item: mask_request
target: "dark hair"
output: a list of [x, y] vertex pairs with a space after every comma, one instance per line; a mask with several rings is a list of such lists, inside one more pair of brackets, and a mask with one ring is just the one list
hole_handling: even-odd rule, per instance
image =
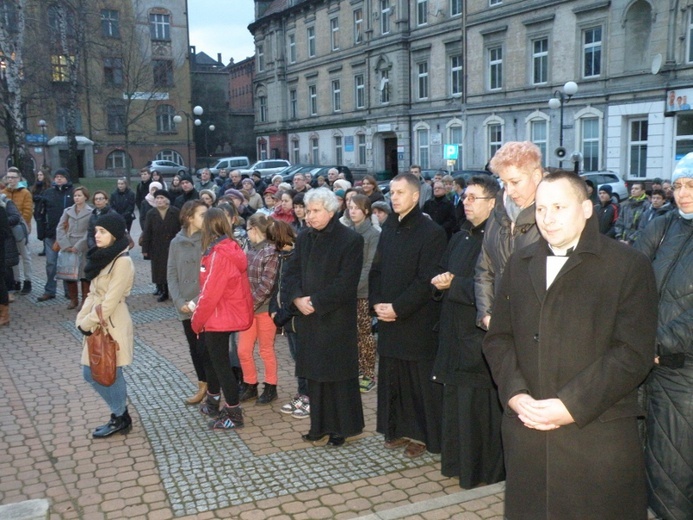
[[454, 179], [455, 184], [457, 184], [461, 189], [465, 189], [465, 188], [467, 184], [464, 178], [460, 176]]
[[117, 183], [119, 181], [123, 181], [125, 184], [127, 189], [128, 188], [129, 188], [130, 183], [127, 177], [120, 177], [117, 179]]
[[301, 206], [305, 206], [304, 200], [305, 194], [304, 192], [300, 192], [302, 193], [298, 193], [293, 197], [292, 201], [294, 206], [298, 205]]
[[500, 187], [498, 183], [495, 178], [489, 175], [475, 175], [470, 178], [467, 186], [477, 185], [483, 188], [485, 196], [490, 196], [495, 197], [500, 190]]
[[266, 236], [267, 234], [267, 230], [271, 223], [269, 217], [263, 213], [257, 212], [248, 217], [246, 224], [246, 228], [251, 227], [256, 229]]
[[109, 196], [105, 191], [101, 190], [97, 190], [93, 193], [92, 198], [92, 202], [98, 193], [104, 196], [107, 202], [109, 200]]
[[641, 189], [645, 190], [646, 188], [645, 182], [643, 181], [634, 181], [630, 183], [630, 188], [634, 187], [636, 185], [640, 185]]
[[354, 204], [357, 207], [365, 214], [366, 218], [370, 217], [372, 213], [371, 202], [367, 195], [361, 194], [356, 194], [351, 198], [350, 203]]
[[661, 197], [666, 198], [666, 195], [663, 189], [656, 189], [652, 191], [652, 196], [656, 195], [660, 195]]
[[161, 173], [157, 170], [152, 170], [151, 173], [152, 178], [154, 178], [155, 174], [160, 179], [163, 181], [163, 177]]
[[363, 185], [363, 181], [367, 181], [371, 183], [374, 187], [374, 192], [381, 193], [380, 187], [379, 187], [377, 182], [374, 176], [370, 175], [365, 175], [362, 180]]
[[294, 196], [298, 193], [294, 190], [292, 189], [288, 189], [286, 190], [281, 191], [279, 199], [280, 198], [281, 200], [281, 195], [285, 194], [285, 193], [289, 195], [290, 199], [293, 201]]
[[73, 189], [73, 196], [76, 191], [81, 191], [85, 197], [85, 198], [88, 202], [90, 196], [89, 192], [87, 188], [83, 186], [78, 186]]
[[225, 197], [220, 200], [216, 207], [222, 210], [227, 214], [231, 221], [234, 225], [238, 225], [240, 218], [240, 214], [234, 203], [228, 198]]
[[218, 208], [210, 208], [206, 213], [203, 221], [202, 232], [202, 248], [204, 252], [216, 239], [225, 235], [230, 238], [232, 234], [231, 226], [225, 212]]
[[197, 199], [195, 200], [191, 200], [184, 203], [180, 211], [179, 218], [180, 223], [182, 228], [187, 229], [190, 223], [190, 219], [193, 218], [197, 208], [202, 207], [208, 207], [202, 200]]
[[294, 244], [296, 234], [294, 228], [286, 222], [269, 218], [269, 225], [266, 232], [267, 238], [270, 241], [274, 244], [277, 250], [281, 250], [285, 246]]
[[[420, 183], [419, 178], [414, 175], [410, 173], [401, 173], [394, 177], [390, 182], [401, 181], [403, 180], [418, 192], [420, 193]], [[416, 167], [415, 165], [411, 168]]]
[[570, 184], [574, 192], [578, 197], [579, 201], [582, 202], [588, 199], [588, 193], [587, 186], [583, 178], [570, 171], [558, 170], [545, 175], [540, 183], [547, 182], [553, 182], [559, 180], [567, 180]]

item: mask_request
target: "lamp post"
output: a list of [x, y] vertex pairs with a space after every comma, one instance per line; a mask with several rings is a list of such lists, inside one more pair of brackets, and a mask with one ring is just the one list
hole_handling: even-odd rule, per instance
[[45, 120], [41, 119], [38, 123], [41, 129], [42, 135], [42, 143], [43, 157], [43, 161], [42, 168], [45, 168], [47, 166], [46, 155], [46, 148], [47, 144], [46, 139], [46, 130], [47, 124]]
[[578, 92], [578, 85], [573, 81], [567, 81], [561, 90], [557, 89], [553, 94], [553, 97], [549, 100], [548, 104], [551, 109], [560, 108], [559, 144], [559, 146], [554, 153], [559, 159], [559, 168], [562, 168], [563, 159], [566, 155], [566, 151], [563, 145], [563, 132], [564, 110], [564, 104], [568, 103], [572, 97]]
[[577, 176], [579, 173], [579, 166], [583, 159], [583, 155], [582, 153], [578, 151], [574, 151], [571, 155], [570, 160], [573, 162], [574, 166], [574, 172]]
[[211, 124], [207, 127], [205, 127], [205, 152], [206, 156], [210, 156], [208, 149], [208, 131], [211, 132], [215, 131], [215, 124]]
[[202, 115], [204, 111], [202, 107], [198, 105], [193, 108], [193, 115], [191, 115], [186, 112], [182, 110], [178, 111], [173, 117], [173, 121], [176, 125], [180, 124], [183, 120], [180, 114], [184, 115], [186, 119], [187, 151], [188, 149], [188, 167], [190, 172], [192, 173], [191, 145], [189, 121], [194, 120], [194, 124], [198, 127], [201, 122], [198, 117]]

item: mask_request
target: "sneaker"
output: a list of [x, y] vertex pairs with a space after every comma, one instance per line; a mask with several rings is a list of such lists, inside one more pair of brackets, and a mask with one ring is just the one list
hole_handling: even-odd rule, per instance
[[242, 416], [242, 412], [240, 407], [231, 408], [224, 406], [220, 412], [217, 419], [209, 422], [208, 424], [211, 429], [218, 430], [225, 430], [238, 428], [242, 428], [244, 424]]
[[302, 419], [310, 417], [310, 406], [309, 402], [306, 397], [301, 397], [301, 402], [295, 409], [291, 414], [293, 418]]
[[376, 382], [372, 379], [367, 377], [363, 377], [359, 382], [360, 390], [361, 393], [367, 393], [371, 391], [376, 386]]
[[287, 414], [292, 414], [303, 402], [300, 395], [296, 394], [291, 402], [284, 404], [280, 409], [281, 412]]
[[219, 407], [220, 401], [218, 395], [216, 399], [208, 394], [199, 406], [199, 410], [201, 414], [214, 418], [220, 415]]

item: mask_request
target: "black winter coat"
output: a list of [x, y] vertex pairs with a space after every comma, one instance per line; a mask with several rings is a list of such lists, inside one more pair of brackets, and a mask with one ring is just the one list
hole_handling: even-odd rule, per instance
[[157, 208], [152, 208], [148, 213], [145, 222], [145, 227], [141, 239], [142, 253], [148, 256], [151, 261], [152, 283], [157, 284], [167, 284], [167, 268], [170, 243], [182, 227], [179, 220], [179, 210], [170, 205], [163, 220]]
[[110, 207], [118, 213], [125, 219], [128, 229], [129, 229], [135, 217], [135, 195], [128, 187], [122, 192], [117, 189], [111, 194], [109, 202]]
[[152, 181], [150, 176], [150, 180], [141, 182], [136, 186], [135, 205], [139, 208], [145, 197], [149, 192], [149, 187]]
[[174, 201], [172, 205], [180, 210], [185, 203], [191, 200], [195, 200], [199, 199], [199, 193], [194, 188], [188, 192], [182, 192]]
[[428, 214], [432, 220], [441, 226], [445, 231], [449, 239], [457, 228], [457, 221], [454, 204], [447, 196], [443, 196], [439, 197], [434, 197], [424, 203], [423, 212]]
[[42, 224], [45, 231], [45, 238], [56, 238], [56, 230], [65, 209], [73, 205], [73, 188], [72, 183], [68, 182], [60, 187], [56, 185], [42, 193], [41, 198], [42, 209], [41, 214], [43, 220]]
[[277, 272], [277, 278], [269, 302], [269, 314], [275, 314], [273, 320], [277, 327], [283, 327], [290, 332], [295, 332], [291, 321], [299, 313], [293, 304], [291, 296], [289, 292], [288, 274], [289, 266], [294, 254], [294, 250], [289, 251], [279, 251], [278, 256], [279, 264]]
[[288, 292], [292, 301], [297, 297], [310, 296], [315, 312], [307, 316], [299, 313], [295, 321], [300, 345], [296, 360], [296, 375], [320, 382], [335, 382], [358, 378], [357, 317], [357, 288], [363, 260], [363, 240], [361, 236], [339, 223], [336, 214], [323, 230], [308, 228], [298, 235], [294, 254], [288, 269]]
[[659, 292], [659, 307], [657, 337], [657, 353], [660, 357], [660, 364], [655, 366], [645, 386], [648, 400], [646, 462], [648, 477], [649, 504], [658, 516], [669, 519], [681, 520], [693, 518], [693, 221], [683, 219], [677, 209], [651, 221], [635, 243], [635, 248], [643, 252], [652, 260]]
[[397, 315], [396, 322], [379, 321], [378, 353], [382, 356], [411, 361], [435, 359], [438, 339], [436, 328], [440, 313], [440, 303], [433, 300], [431, 280], [436, 274], [439, 262], [447, 245], [447, 238], [444, 230], [424, 215], [417, 205], [400, 221], [396, 213], [392, 213], [384, 223], [369, 278], [369, 303], [371, 307], [379, 303], [391, 303]]
[[5, 276], [5, 268], [12, 267], [18, 265], [19, 261], [19, 252], [9, 223], [8, 214], [5, 207], [0, 206], [0, 276]]
[[482, 353], [482, 343], [485, 332], [476, 326], [476, 308], [474, 292], [474, 279], [475, 267], [482, 243], [486, 221], [475, 227], [469, 221], [465, 221], [460, 231], [453, 236], [441, 260], [437, 273], [451, 272], [455, 275], [449, 289], [442, 292], [434, 288], [434, 297], [442, 299], [439, 333], [439, 346], [434, 367], [433, 380], [439, 383], [478, 388], [493, 388], [493, 383], [489, 369]]

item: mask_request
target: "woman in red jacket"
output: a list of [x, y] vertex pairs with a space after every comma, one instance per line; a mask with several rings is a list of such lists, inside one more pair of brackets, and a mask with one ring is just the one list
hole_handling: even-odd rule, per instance
[[[204, 334], [204, 339], [209, 355], [206, 369], [208, 388], [207, 396], [200, 407], [202, 413], [215, 419], [208, 424], [212, 429], [229, 429], [243, 427], [243, 417], [239, 402], [238, 384], [230, 365], [228, 350], [229, 338], [232, 332], [246, 330], [252, 325], [254, 316], [253, 305], [248, 276], [246, 255], [236, 242], [230, 238], [232, 231], [224, 211], [217, 208], [211, 208], [205, 215], [202, 232], [202, 243], [203, 253], [200, 270], [200, 295], [191, 320], [192, 329], [197, 334]], [[223, 388], [226, 404], [220, 409], [220, 392]]]

